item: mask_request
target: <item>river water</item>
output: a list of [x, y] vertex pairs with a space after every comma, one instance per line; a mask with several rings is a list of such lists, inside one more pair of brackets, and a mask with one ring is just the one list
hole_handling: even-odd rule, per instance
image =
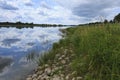
[[[60, 38], [61, 40], [61, 32], [59, 31], [60, 27], [47, 27], [43, 28], [41, 27], [25, 28], [19, 29], [11, 27], [9, 28], [2, 27], [1, 29], [0, 27], [0, 80], [24, 80], [27, 75], [33, 71], [37, 65], [35, 60], [29, 59], [28, 58], [31, 53], [35, 53], [35, 54], [39, 55], [44, 53], [44, 51], [47, 51], [51, 49], [53, 43], [59, 41]], [[66, 27], [61, 27], [64, 28]]]

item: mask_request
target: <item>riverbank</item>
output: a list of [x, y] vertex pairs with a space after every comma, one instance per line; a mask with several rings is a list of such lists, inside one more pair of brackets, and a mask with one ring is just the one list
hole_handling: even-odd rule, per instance
[[119, 80], [120, 78], [120, 66], [119, 68], [120, 62], [120, 37], [120, 24], [95, 24], [91, 25], [80, 26], [72, 28], [68, 28], [61, 31], [64, 33], [63, 38], [58, 43], [54, 43], [52, 50], [48, 52], [41, 56], [38, 62], [39, 66], [38, 67], [35, 71], [34, 74], [27, 76], [29, 77], [25, 80]]

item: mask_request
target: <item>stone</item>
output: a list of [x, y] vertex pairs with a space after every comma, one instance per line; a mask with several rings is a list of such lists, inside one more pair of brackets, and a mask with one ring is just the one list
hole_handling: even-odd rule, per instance
[[41, 71], [39, 71], [35, 74], [40, 75], [43, 73], [42, 69]]
[[69, 80], [70, 74], [69, 74], [64, 78], [67, 80]]
[[52, 80], [61, 80], [59, 76], [55, 75], [54, 76]]
[[75, 80], [74, 76], [72, 79], [73, 80]]
[[61, 57], [59, 58], [58, 59], [58, 60], [62, 60], [62, 57]]
[[49, 75], [50, 75], [51, 71], [52, 71], [51, 68], [46, 68], [45, 71], [46, 74]]
[[65, 55], [60, 56], [63, 58], [65, 58]]
[[82, 77], [77, 77], [76, 79], [78, 80], [82, 80]]
[[37, 80], [35, 77], [33, 80]]
[[58, 70], [60, 68], [56, 67], [52, 70], [54, 72]]
[[47, 64], [45, 64], [45, 68], [49, 67], [49, 65]]
[[61, 61], [62, 64], [66, 64], [66, 61], [64, 60]]
[[68, 75], [64, 78], [67, 80], [69, 80], [69, 76]]
[[29, 77], [25, 80], [31, 80], [33, 79]]
[[37, 74], [33, 74], [32, 77], [32, 78], [36, 78], [37, 76]]
[[49, 80], [49, 76], [45, 75], [44, 76], [39, 79], [41, 80]]
[[40, 74], [37, 78], [37, 80], [40, 80], [42, 76]]

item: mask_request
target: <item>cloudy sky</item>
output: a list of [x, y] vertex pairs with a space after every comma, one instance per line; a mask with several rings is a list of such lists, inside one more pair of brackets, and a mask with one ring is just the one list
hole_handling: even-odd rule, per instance
[[113, 17], [117, 14], [120, 13], [120, 0], [85, 0], [0, 0], [0, 22], [8, 21], [10, 22], [14, 22], [18, 21], [25, 22], [44, 23], [48, 23], [65, 24], [78, 24], [90, 22], [99, 21], [101, 20], [101, 18], [105, 19], [105, 18], [109, 20], [114, 18]]

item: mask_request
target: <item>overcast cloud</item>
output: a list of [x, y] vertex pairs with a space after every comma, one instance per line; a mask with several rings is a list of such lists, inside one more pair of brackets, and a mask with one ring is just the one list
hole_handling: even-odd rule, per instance
[[103, 0], [105, 1], [99, 0], [0, 0], [0, 21], [9, 21], [14, 22], [18, 21], [25, 22], [44, 23], [48, 23], [65, 24], [77, 24], [90, 22], [99, 21], [99, 19], [102, 15], [103, 18], [109, 19], [107, 20], [113, 19], [113, 18], [116, 14], [120, 13], [120, 0]]

